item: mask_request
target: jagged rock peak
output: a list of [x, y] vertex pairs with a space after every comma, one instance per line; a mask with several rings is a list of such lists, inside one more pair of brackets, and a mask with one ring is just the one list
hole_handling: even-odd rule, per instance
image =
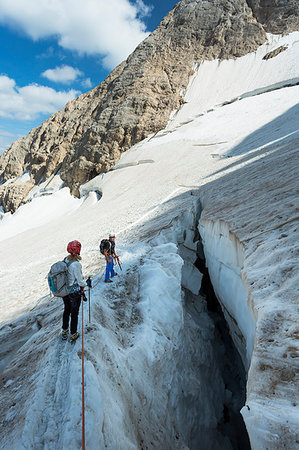
[[[47, 179], [53, 174], [59, 171], [62, 179], [75, 195], [79, 195], [79, 185], [100, 173], [109, 171], [123, 152], [147, 136], [164, 128], [172, 111], [178, 109], [182, 102], [181, 93], [187, 86], [194, 64], [206, 59], [239, 57], [253, 51], [266, 40], [266, 31], [275, 32], [291, 31], [298, 26], [298, 7], [296, 13], [296, 2], [281, 0], [273, 6], [271, 15], [267, 0], [182, 0], [167, 15], [156, 30], [136, 48], [126, 61], [121, 64], [96, 88], [68, 103], [65, 108], [53, 115], [25, 137], [15, 142], [0, 158], [0, 180], [5, 181], [19, 176], [27, 170], [30, 174], [30, 181], [22, 185], [11, 182], [5, 186], [0, 186], [0, 202], [5, 210], [15, 211], [23, 201], [33, 185]], [[292, 14], [291, 25], [286, 27], [288, 14]]]

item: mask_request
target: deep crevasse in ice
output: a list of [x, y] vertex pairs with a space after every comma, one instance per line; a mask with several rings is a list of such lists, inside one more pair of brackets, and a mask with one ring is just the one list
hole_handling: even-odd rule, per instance
[[[183, 238], [184, 225], [190, 220], [194, 221], [193, 213], [186, 213], [183, 220], [176, 223], [168, 232], [164, 232], [152, 240], [151, 244], [139, 260], [131, 261], [131, 274], [127, 275], [127, 289], [133, 288], [134, 295], [130, 294], [130, 301], [135, 298], [134, 312], [131, 317], [135, 317], [133, 325], [128, 324], [121, 312], [123, 306], [121, 298], [114, 300], [115, 308], [120, 316], [120, 323], [113, 324], [115, 318], [111, 310], [111, 299], [107, 298], [107, 303], [100, 301], [96, 304], [95, 314], [100, 324], [95, 331], [95, 341], [90, 344], [90, 351], [94, 357], [92, 370], [99, 368], [98, 388], [101, 393], [101, 402], [105, 405], [100, 427], [106, 431], [98, 434], [98, 444], [114, 448], [128, 449], [143, 448], [186, 449], [190, 448], [215, 449], [232, 449], [230, 442], [217, 428], [223, 413], [223, 404], [228, 393], [225, 388], [213, 348], [214, 325], [206, 310], [205, 301], [197, 305], [199, 316], [198, 323], [185, 310], [181, 287], [184, 260], [178, 255], [177, 242], [186, 243], [187, 252], [190, 245], [190, 228]], [[117, 327], [124, 328], [123, 340], [116, 339], [115, 332]], [[114, 429], [122, 430], [122, 443], [117, 444], [120, 437]], [[93, 398], [91, 385], [87, 390], [87, 398]]]
[[244, 261], [244, 251], [241, 244], [236, 236], [230, 232], [229, 225], [223, 221], [216, 221], [201, 219], [199, 225], [199, 229], [203, 242], [206, 261], [213, 287], [223, 309], [225, 317], [230, 329], [233, 340], [242, 358], [246, 370], [250, 369], [249, 368], [254, 347], [255, 331], [255, 322], [254, 315], [247, 302], [247, 292], [242, 280], [241, 273]]

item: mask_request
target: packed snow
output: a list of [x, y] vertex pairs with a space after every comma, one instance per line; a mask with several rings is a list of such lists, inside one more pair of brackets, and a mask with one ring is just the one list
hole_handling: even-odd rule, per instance
[[[238, 59], [203, 61], [195, 70], [195, 74], [191, 77], [184, 100], [186, 104], [175, 114], [169, 124], [169, 128], [172, 129], [183, 122], [195, 119], [197, 115], [205, 113], [212, 109], [218, 108], [227, 103], [289, 85], [296, 85], [299, 81], [298, 63], [299, 31], [286, 36], [272, 35], [268, 34], [268, 41], [258, 48], [256, 52], [250, 53]], [[263, 59], [268, 53], [282, 46], [287, 49], [273, 58], [267, 60]]]
[[[84, 304], [86, 379], [86, 448], [136, 449], [141, 448], [186, 449], [230, 449], [235, 447], [222, 425], [223, 405], [234, 403], [235, 399], [223, 380], [215, 340], [216, 329], [200, 292], [201, 274], [194, 268], [200, 232], [210, 276], [234, 340], [248, 374], [246, 404], [242, 409], [252, 449], [296, 448], [299, 413], [295, 399], [295, 363], [298, 310], [295, 303], [298, 283], [295, 257], [297, 242], [296, 189], [298, 153], [298, 110], [299, 86], [290, 86], [299, 74], [298, 34], [272, 38], [254, 54], [231, 61], [201, 63], [184, 96], [188, 102], [173, 116], [165, 130], [144, 140], [123, 155], [113, 171], [97, 177], [81, 187], [82, 199], [73, 198], [57, 177], [52, 185], [36, 187], [24, 205], [14, 215], [3, 215], [0, 222], [1, 256], [1, 339], [5, 344], [1, 351], [1, 449], [81, 448], [81, 343], [73, 345], [59, 340], [62, 311], [61, 299], [49, 298], [46, 277], [51, 264], [65, 256], [67, 242], [76, 238], [82, 242], [83, 273], [99, 280], [105, 268], [98, 247], [99, 240], [114, 230], [123, 270], [112, 285], [104, 285], [101, 280], [92, 292], [91, 323], [88, 322], [88, 305]], [[281, 44], [289, 47], [273, 59], [261, 60], [265, 54]], [[203, 209], [199, 220], [199, 200]], [[232, 73], [236, 75], [236, 83], [232, 83]]]
[[21, 233], [29, 229], [38, 227], [46, 223], [54, 221], [54, 222], [61, 217], [71, 213], [82, 205], [84, 198], [79, 199], [72, 196], [70, 194], [69, 188], [64, 188], [55, 192], [48, 198], [41, 196], [32, 199], [31, 203], [27, 203], [18, 208], [18, 210], [12, 215], [10, 212], [3, 215], [1, 223], [1, 229], [0, 242]]

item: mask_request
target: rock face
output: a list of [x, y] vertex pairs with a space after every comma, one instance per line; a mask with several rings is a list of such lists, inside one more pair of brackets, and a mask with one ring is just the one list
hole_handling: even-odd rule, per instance
[[299, 4], [297, 0], [289, 0], [285, 1], [279, 0], [247, 0], [248, 5], [251, 7], [254, 15], [257, 19], [264, 27], [267, 32], [287, 34], [288, 33], [299, 29]]
[[[3, 183], [9, 179], [18, 177], [25, 171], [30, 171], [31, 180], [27, 184], [26, 189], [16, 188], [14, 180], [5, 186], [0, 186], [0, 203], [6, 211], [15, 211], [24, 200], [28, 191], [28, 184], [32, 186], [59, 172], [62, 179], [75, 195], [79, 195], [79, 185], [100, 173], [109, 171], [123, 152], [147, 136], [164, 128], [172, 111], [178, 109], [183, 101], [181, 94], [187, 85], [195, 64], [205, 59], [228, 58], [238, 57], [253, 51], [266, 40], [266, 32], [276, 32], [291, 31], [296, 28], [298, 21], [296, 2], [281, 1], [269, 9], [273, 12], [269, 15], [265, 0], [246, 1], [242, 0], [182, 0], [163, 20], [157, 29], [121, 64], [96, 88], [72, 101], [25, 137], [15, 142], [0, 158], [0, 179]], [[287, 15], [291, 14], [290, 24]]]

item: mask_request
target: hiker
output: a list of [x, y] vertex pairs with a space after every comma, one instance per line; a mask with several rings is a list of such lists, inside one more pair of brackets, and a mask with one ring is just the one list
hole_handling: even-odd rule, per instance
[[105, 239], [104, 242], [104, 253], [106, 260], [106, 266], [105, 281], [106, 283], [110, 283], [113, 281], [109, 278], [111, 273], [111, 278], [115, 276], [117, 276], [117, 274], [114, 270], [114, 262], [118, 261], [119, 263], [119, 257], [116, 255], [115, 250], [115, 235], [116, 234], [113, 233], [109, 234], [109, 240]]
[[81, 248], [81, 243], [75, 240], [70, 242], [67, 246], [67, 252], [70, 254], [63, 260], [68, 266], [68, 284], [70, 292], [69, 294], [63, 297], [64, 304], [64, 308], [62, 330], [62, 339], [66, 340], [68, 338], [69, 330], [69, 319], [71, 315], [70, 341], [74, 341], [79, 337], [79, 333], [77, 332], [78, 316], [82, 296], [85, 301], [86, 298], [84, 294], [84, 288], [86, 284], [83, 279], [82, 274], [81, 258], [80, 254]]

